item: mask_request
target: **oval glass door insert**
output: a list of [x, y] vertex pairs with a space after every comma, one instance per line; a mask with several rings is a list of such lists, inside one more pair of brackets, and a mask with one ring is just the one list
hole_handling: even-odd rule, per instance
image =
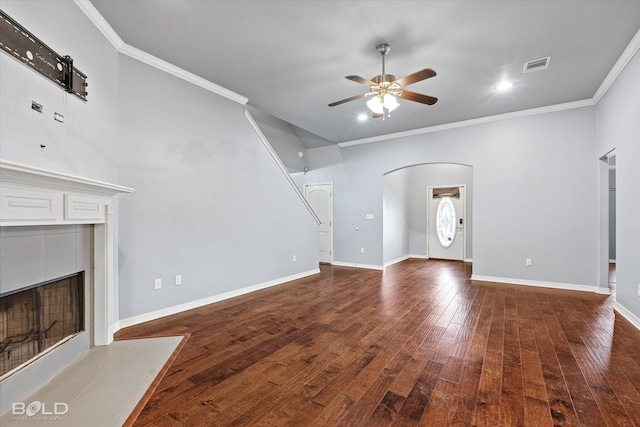
[[456, 216], [455, 207], [450, 197], [443, 197], [439, 202], [436, 213], [436, 230], [439, 244], [444, 248], [448, 248], [453, 244], [456, 234]]

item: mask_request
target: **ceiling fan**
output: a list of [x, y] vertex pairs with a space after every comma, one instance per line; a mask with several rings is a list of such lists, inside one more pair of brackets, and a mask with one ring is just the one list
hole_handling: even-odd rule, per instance
[[369, 80], [356, 75], [349, 75], [344, 78], [369, 87], [369, 92], [361, 94], [328, 104], [330, 108], [351, 101], [365, 97], [373, 97], [367, 102], [367, 106], [372, 110], [374, 118], [384, 117], [386, 111], [388, 116], [389, 113], [399, 106], [396, 97], [429, 105], [434, 104], [439, 100], [435, 97], [421, 94], [404, 89], [402, 87], [436, 76], [436, 72], [430, 68], [426, 68], [406, 76], [398, 79], [393, 74], [386, 74], [385, 69], [385, 57], [390, 50], [389, 44], [379, 44], [376, 49], [382, 57], [382, 74], [376, 76]]

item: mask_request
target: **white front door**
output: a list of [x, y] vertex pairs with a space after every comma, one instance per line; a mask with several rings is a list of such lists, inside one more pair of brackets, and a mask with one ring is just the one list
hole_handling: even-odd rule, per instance
[[333, 183], [323, 183], [321, 184], [309, 184], [305, 185], [305, 197], [309, 204], [320, 221], [319, 228], [319, 261], [322, 263], [332, 263], [333, 238], [332, 233], [333, 212], [332, 195]]
[[465, 186], [452, 186], [450, 187], [429, 187], [427, 194], [428, 201], [427, 206], [428, 213], [427, 217], [428, 221], [427, 226], [428, 257], [453, 260], [464, 260], [465, 238]]

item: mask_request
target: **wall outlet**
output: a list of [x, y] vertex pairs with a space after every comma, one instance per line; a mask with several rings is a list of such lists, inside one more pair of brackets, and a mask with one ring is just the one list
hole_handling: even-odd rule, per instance
[[531, 267], [532, 265], [532, 259], [528, 258], [527, 258], [525, 262], [525, 265]]
[[363, 248], [361, 248], [360, 253], [363, 254], [365, 253], [365, 249]]
[[176, 275], [175, 278], [175, 284], [176, 286], [180, 286], [182, 283], [182, 276], [180, 275]]
[[161, 289], [162, 285], [162, 283], [161, 278], [157, 278], [156, 280], [155, 278], [155, 282], [154, 286], [156, 290], [159, 289]]
[[292, 256], [292, 261], [295, 262], [297, 261], [297, 256], [295, 255]]

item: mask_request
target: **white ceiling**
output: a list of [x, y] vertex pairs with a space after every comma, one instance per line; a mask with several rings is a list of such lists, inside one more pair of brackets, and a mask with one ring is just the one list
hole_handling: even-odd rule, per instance
[[[317, 145], [324, 139], [337, 143], [592, 98], [620, 56], [640, 27], [640, 0], [508, 1], [297, 1], [251, 0], [247, 1], [165, 0], [90, 0], [124, 42], [247, 98], [250, 105], [300, 128], [308, 144]], [[387, 119], [356, 120], [359, 114], [367, 111], [364, 98], [331, 108], [326, 104], [368, 91], [366, 87], [345, 79], [346, 75], [356, 74], [369, 79], [381, 72], [381, 58], [374, 48], [381, 42], [390, 43], [391, 50], [386, 59], [386, 72], [400, 77], [427, 67], [438, 72], [436, 77], [411, 85], [406, 89], [440, 98], [433, 107], [400, 99], [400, 107]], [[551, 56], [548, 70], [522, 74], [524, 62]], [[496, 92], [495, 85], [503, 78], [511, 79], [515, 86], [507, 93]]]

